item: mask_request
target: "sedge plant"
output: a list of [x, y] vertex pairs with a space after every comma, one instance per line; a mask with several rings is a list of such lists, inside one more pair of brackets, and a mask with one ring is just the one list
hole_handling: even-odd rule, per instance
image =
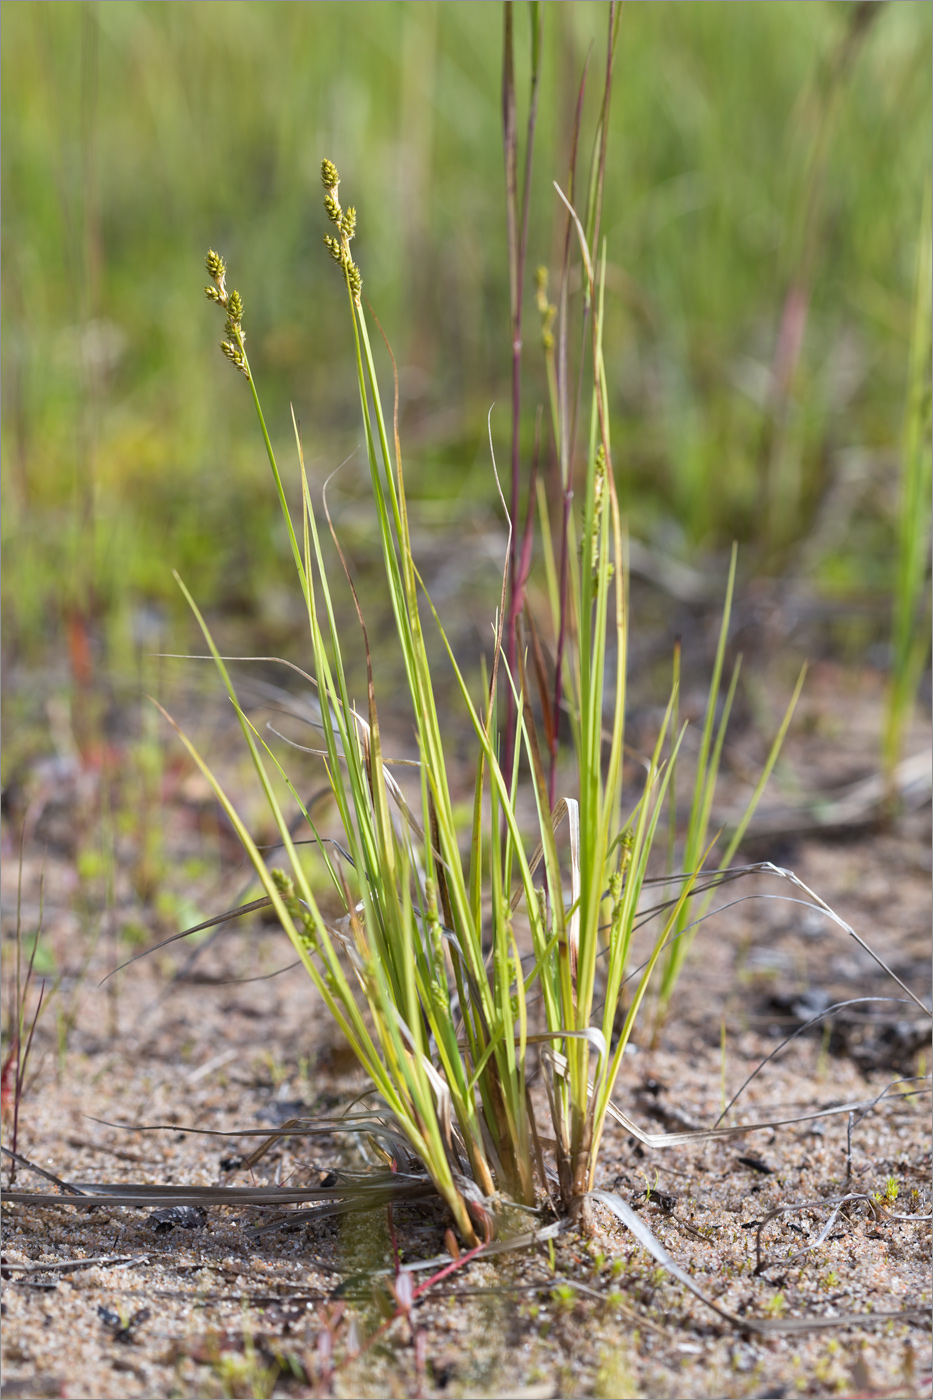
[[[503, 1225], [505, 1205], [534, 1209], [543, 1193], [564, 1217], [586, 1219], [601, 1139], [627, 1043], [663, 951], [679, 926], [708, 851], [700, 841], [659, 921], [648, 957], [621, 1001], [644, 887], [680, 742], [674, 686], [638, 796], [622, 808], [627, 621], [622, 521], [613, 470], [602, 345], [606, 272], [569, 200], [564, 200], [582, 258], [588, 305], [584, 342], [588, 369], [580, 414], [586, 440], [582, 508], [567, 515], [564, 583], [557, 585], [553, 553], [548, 567], [564, 651], [562, 687], [576, 754], [571, 789], [553, 799], [526, 675], [524, 648], [516, 646], [511, 664], [503, 642], [508, 592], [506, 563], [490, 673], [474, 685], [454, 654], [413, 557], [397, 418], [386, 420], [362, 293], [362, 276], [351, 251], [357, 213], [340, 202], [338, 171], [323, 161], [324, 206], [333, 229], [325, 240], [345, 288], [384, 581], [406, 684], [401, 703], [417, 743], [418, 794], [402, 792], [383, 747], [374, 670], [362, 609], [353, 591], [368, 675], [365, 713], [350, 703], [346, 640], [338, 628], [332, 571], [295, 424], [302, 520], [295, 526], [247, 357], [243, 302], [217, 252], [207, 254], [208, 296], [226, 314], [222, 353], [248, 381], [281, 505], [310, 633], [310, 663], [301, 673], [318, 692], [322, 756], [339, 826], [336, 838], [318, 830], [278, 758], [247, 716], [195, 602], [186, 591], [238, 717], [287, 859], [287, 868], [270, 868], [219, 781], [187, 738], [181, 736], [229, 815], [273, 907], [313, 984], [405, 1140], [449, 1207], [460, 1235], [472, 1247]], [[462, 821], [448, 760], [425, 628], [435, 628], [456, 681], [463, 717], [476, 742], [470, 820]], [[286, 806], [300, 809], [344, 915], [335, 921], [308, 876]], [[550, 1125], [540, 1131], [530, 1082], [542, 1070]], [[519, 818], [529, 788], [536, 822], [530, 836]]]

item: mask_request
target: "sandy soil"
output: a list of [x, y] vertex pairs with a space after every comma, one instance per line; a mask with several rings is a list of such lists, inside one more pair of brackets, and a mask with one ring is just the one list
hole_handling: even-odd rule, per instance
[[[646, 1150], [619, 1125], [610, 1126], [600, 1160], [599, 1185], [634, 1203], [666, 1249], [708, 1296], [736, 1315], [775, 1322], [863, 1314], [862, 1324], [761, 1336], [724, 1320], [663, 1271], [616, 1218], [599, 1206], [593, 1239], [564, 1234], [554, 1241], [463, 1266], [425, 1292], [410, 1313], [374, 1335], [391, 1314], [389, 1221], [385, 1209], [250, 1234], [257, 1213], [222, 1205], [173, 1228], [150, 1208], [4, 1205], [2, 1397], [361, 1396], [644, 1397], [929, 1396], [930, 1101], [889, 1086], [929, 1070], [929, 1036], [910, 1004], [883, 1002], [855, 1008], [797, 1038], [753, 1081], [730, 1114], [734, 1122], [799, 1115], [851, 1101], [879, 1101], [861, 1117], [831, 1116], [712, 1143]], [[151, 939], [172, 930], [185, 908], [210, 914], [239, 900], [243, 874], [228, 843], [190, 771], [168, 765], [161, 779], [168, 820], [161, 857], [189, 902], [167, 908], [139, 899], [139, 849], [118, 828], [115, 882], [108, 903], [70, 838], [94, 779], [73, 766], [37, 804], [43, 774], [23, 777], [32, 825], [22, 869], [22, 928], [32, 932], [43, 900], [43, 940], [61, 978], [36, 1030], [16, 1133], [19, 1153], [66, 1182], [319, 1185], [333, 1169], [360, 1167], [365, 1146], [347, 1137], [281, 1138], [248, 1175], [234, 1165], [258, 1140], [236, 1134], [345, 1107], [366, 1087], [299, 971], [267, 976], [290, 960], [283, 936], [255, 918], [232, 926], [186, 966], [187, 944], [163, 951], [97, 986], [126, 950], [125, 927], [135, 921]], [[617, 1105], [648, 1131], [710, 1124], [750, 1073], [828, 995], [833, 998], [902, 995], [843, 931], [798, 904], [758, 898], [723, 912], [697, 939], [670, 1018], [653, 1045], [646, 1026], [618, 1084]], [[786, 836], [750, 853], [789, 866], [847, 919], [910, 987], [924, 993], [929, 982], [930, 814], [927, 806], [886, 831], [859, 831], [829, 840]], [[869, 736], [877, 733], [877, 690], [825, 669], [814, 678], [789, 747], [782, 785], [820, 791], [870, 770]], [[447, 1219], [431, 1201], [394, 1208], [402, 1261], [444, 1254]], [[26, 797], [5, 818], [3, 888], [4, 980], [12, 977], [18, 874], [14, 837]], [[751, 728], [733, 743], [728, 764], [735, 784], [762, 748]], [[883, 1195], [892, 1178], [898, 1195], [884, 1204], [853, 1200], [832, 1220], [831, 1197]], [[14, 1187], [39, 1192], [57, 1189], [21, 1166]], [[194, 855], [213, 840], [220, 867], [188, 869]], [[779, 881], [759, 877], [744, 893], [789, 894]], [[873, 1321], [872, 1314], [925, 1309], [897, 1320]]]

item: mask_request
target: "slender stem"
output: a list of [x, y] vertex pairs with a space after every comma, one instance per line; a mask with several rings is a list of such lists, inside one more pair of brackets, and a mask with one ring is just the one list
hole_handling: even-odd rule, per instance
[[[549, 796], [552, 808], [555, 803], [561, 702], [563, 690], [563, 670], [568, 621], [568, 549], [573, 496], [572, 483], [572, 437], [570, 433], [567, 390], [568, 376], [568, 289], [573, 230], [569, 213], [566, 217], [558, 318], [558, 357], [557, 374], [560, 439], [558, 445], [562, 503], [560, 547], [559, 598], [552, 721], [552, 740], [549, 782]], [[574, 196], [578, 149], [589, 58], [587, 54], [578, 90], [569, 167], [568, 194], [572, 202]]]
[[[511, 372], [511, 493], [512, 541], [510, 555], [509, 601], [506, 620], [505, 649], [510, 670], [514, 672], [516, 656], [517, 620], [523, 605], [524, 579], [521, 575], [518, 520], [520, 507], [521, 457], [520, 435], [521, 415], [522, 301], [526, 255], [533, 154], [539, 91], [542, 14], [540, 3], [531, 4], [531, 83], [520, 211], [518, 183], [518, 153], [512, 0], [504, 0], [504, 48], [502, 106], [506, 180], [507, 233], [510, 286]], [[513, 696], [509, 692], [507, 704], [505, 769], [510, 770], [514, 738], [515, 716]]]

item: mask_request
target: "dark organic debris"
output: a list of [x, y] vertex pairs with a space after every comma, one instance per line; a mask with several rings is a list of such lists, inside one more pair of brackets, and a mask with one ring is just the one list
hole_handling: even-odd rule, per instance
[[258, 1121], [270, 1124], [275, 1127], [280, 1127], [292, 1120], [310, 1117], [314, 1106], [301, 1099], [292, 1100], [275, 1100], [262, 1109], [257, 1115]]
[[207, 1211], [202, 1207], [181, 1205], [158, 1209], [149, 1215], [146, 1223], [158, 1233], [168, 1232], [177, 1226], [189, 1230], [204, 1229], [207, 1218]]
[[239, 1169], [242, 1165], [245, 1158], [241, 1155], [231, 1155], [220, 1159], [219, 1163], [220, 1169], [225, 1172], [230, 1172]]
[[111, 1332], [113, 1340], [127, 1345], [135, 1340], [134, 1331], [143, 1325], [152, 1316], [149, 1308], [141, 1308], [126, 1320], [117, 1313], [102, 1305], [97, 1308], [98, 1315], [107, 1329]]
[[653, 1079], [636, 1090], [635, 1097], [636, 1102], [641, 1111], [651, 1118], [657, 1120], [669, 1131], [696, 1131], [701, 1125], [677, 1105], [663, 1102], [661, 1098], [664, 1086]]
[[900, 998], [866, 997], [835, 1003], [829, 993], [817, 988], [809, 988], [802, 992], [772, 994], [765, 1003], [766, 1015], [778, 1015], [781, 1021], [772, 1025], [771, 1034], [776, 1037], [789, 1027], [794, 1033], [825, 1037], [825, 1047], [833, 1056], [848, 1056], [864, 1072], [891, 1070], [909, 1074], [917, 1055], [930, 1043], [930, 1025], [926, 1019], [914, 1021], [902, 1015], [896, 1018], [886, 1007], [902, 1002]]
[[656, 1205], [663, 1215], [670, 1214], [677, 1202], [677, 1197], [663, 1193], [651, 1188], [634, 1193], [631, 1199], [631, 1204], [637, 1208], [646, 1203]]
[[[824, 1015], [833, 1003], [833, 997], [821, 988], [812, 987], [786, 994], [776, 993], [768, 998], [768, 1005], [770, 1009], [790, 1019], [791, 1023], [801, 1025], [812, 1018]], [[817, 1029], [816, 1034], [822, 1034], [821, 1029]]]
[[874, 1036], [864, 1035], [859, 1044], [850, 1046], [849, 1051], [853, 1059], [864, 1072], [883, 1070], [907, 1072], [912, 1068], [916, 1057], [930, 1042], [930, 1029], [929, 1025], [900, 1021], [887, 1021], [875, 1030]]
[[743, 1165], [758, 1173], [769, 1175], [774, 1174], [774, 1169], [766, 1164], [760, 1157], [749, 1155], [741, 1155], [737, 1157], [737, 1161]]

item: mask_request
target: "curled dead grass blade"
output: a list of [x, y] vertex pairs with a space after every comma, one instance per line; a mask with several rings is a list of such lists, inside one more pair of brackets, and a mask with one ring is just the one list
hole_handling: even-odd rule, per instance
[[590, 1198], [606, 1206], [627, 1228], [670, 1277], [674, 1278], [705, 1306], [739, 1330], [764, 1335], [792, 1334], [818, 1330], [833, 1330], [852, 1326], [871, 1327], [897, 1320], [917, 1320], [928, 1317], [933, 1311], [929, 1305], [923, 1304], [895, 1311], [845, 1314], [840, 1316], [778, 1319], [760, 1319], [734, 1313], [709, 1296], [696, 1282], [668, 1253], [661, 1242], [639, 1214], [616, 1193], [594, 1189], [589, 1194]]
[[877, 997], [859, 997], [833, 1004], [807, 1020], [781, 1041], [777, 1047], [766, 1057], [744, 1081], [717, 1118], [714, 1127], [718, 1126], [728, 1114], [740, 1096], [762, 1070], [796, 1038], [836, 1013], [849, 1007], [874, 1003], [897, 1004], [907, 1004], [903, 998]]
[[[778, 1264], [785, 1267], [816, 1249], [825, 1242], [834, 1224], [845, 1206], [862, 1202], [867, 1206], [869, 1214], [874, 1218], [884, 1218], [915, 1222], [929, 1222], [931, 1215], [893, 1215], [888, 1211], [879, 1209], [871, 1195], [866, 1193], [851, 1193], [842, 1196], [826, 1197], [778, 1206], [766, 1214], [756, 1227], [756, 1266], [754, 1272], [757, 1277]], [[762, 1259], [762, 1232], [770, 1222], [778, 1218], [805, 1210], [815, 1211], [828, 1206], [833, 1207], [830, 1217], [821, 1229], [817, 1238], [790, 1255], [786, 1254], [770, 1259]]]

